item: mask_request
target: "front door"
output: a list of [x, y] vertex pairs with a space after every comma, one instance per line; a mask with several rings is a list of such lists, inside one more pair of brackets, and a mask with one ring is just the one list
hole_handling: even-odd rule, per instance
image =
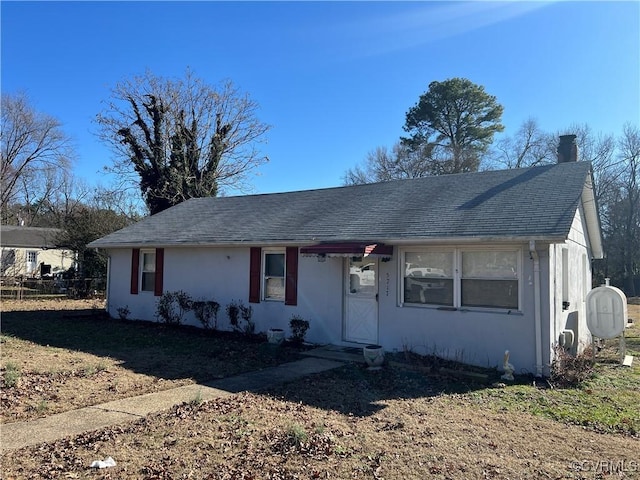
[[349, 258], [345, 263], [345, 294], [344, 340], [352, 342], [374, 344], [378, 343], [378, 263], [377, 259], [370, 259], [365, 257], [364, 259]]
[[38, 261], [37, 257], [38, 251], [27, 251], [26, 256], [26, 274], [31, 275], [35, 274], [38, 265]]

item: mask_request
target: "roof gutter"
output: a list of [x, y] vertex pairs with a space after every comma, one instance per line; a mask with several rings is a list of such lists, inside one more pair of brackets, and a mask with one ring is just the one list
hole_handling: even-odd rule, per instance
[[538, 253], [536, 247], [535, 240], [530, 240], [529, 245], [530, 258], [533, 260], [534, 274], [534, 311], [535, 333], [535, 346], [536, 368], [536, 377], [542, 377], [542, 339], [541, 316], [541, 311], [540, 272], [540, 262]]

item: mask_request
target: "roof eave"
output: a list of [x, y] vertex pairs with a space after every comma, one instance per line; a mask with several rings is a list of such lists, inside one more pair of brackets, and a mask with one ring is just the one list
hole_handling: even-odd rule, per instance
[[561, 243], [567, 240], [564, 235], [527, 235], [525, 236], [461, 236], [394, 238], [380, 238], [372, 239], [350, 238], [312, 239], [306, 240], [296, 239], [236, 241], [214, 242], [199, 242], [169, 243], [165, 242], [151, 243], [132, 243], [122, 242], [114, 243], [92, 242], [87, 246], [91, 248], [110, 249], [147, 248], [224, 248], [286, 246], [309, 246], [323, 242], [358, 242], [381, 243], [400, 246], [420, 245], [465, 244], [484, 243], [500, 244], [517, 243], [526, 243], [532, 240], [545, 243]]
[[167, 242], [145, 243], [116, 242], [112, 243], [92, 242], [86, 246], [90, 248], [110, 250], [111, 249], [121, 249], [138, 248], [142, 249], [149, 248], [192, 248], [196, 247], [213, 248], [211, 247], [222, 248], [253, 247], [256, 246], [264, 247], [275, 246], [297, 246], [310, 245], [317, 242], [311, 241], [281, 240], [275, 241], [260, 241], [252, 240], [250, 241], [236, 241], [214, 242], [179, 242], [171, 243]]
[[585, 217], [585, 221], [587, 229], [587, 234], [589, 238], [589, 243], [591, 247], [591, 255], [592, 259], [600, 259], [604, 258], [601, 224], [599, 220], [597, 199], [594, 192], [594, 183], [591, 168], [590, 172], [585, 181], [581, 197], [581, 201]]

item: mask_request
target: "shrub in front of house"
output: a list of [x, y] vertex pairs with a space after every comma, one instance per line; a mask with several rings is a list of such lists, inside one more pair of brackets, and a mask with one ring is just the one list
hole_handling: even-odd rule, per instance
[[130, 313], [130, 311], [127, 304], [123, 307], [118, 307], [117, 310], [118, 315], [121, 320], [127, 320]]
[[226, 312], [229, 319], [229, 322], [234, 331], [238, 331], [240, 327], [239, 328], [240, 310], [237, 302], [232, 300], [226, 307]]
[[203, 328], [217, 330], [218, 326], [218, 312], [220, 307], [219, 303], [212, 300], [209, 301], [205, 300], [192, 301], [192, 309], [197, 320], [202, 324]]
[[156, 317], [159, 322], [176, 325], [181, 325], [186, 312], [192, 309], [193, 302], [190, 296], [186, 292], [179, 290], [181, 291], [166, 292], [161, 296], [157, 303], [156, 310]]
[[291, 318], [289, 323], [292, 335], [290, 339], [293, 343], [299, 344], [303, 344], [306, 334], [306, 333], [310, 326], [310, 322], [297, 315], [293, 315]]
[[253, 334], [255, 331], [255, 324], [252, 320], [252, 316], [253, 310], [251, 306], [245, 306], [241, 301], [239, 304], [240, 315], [244, 322], [243, 331], [246, 334]]
[[[226, 310], [229, 321], [234, 331], [243, 333], [249, 335], [255, 333], [255, 324], [252, 319], [253, 310], [251, 306], [245, 306], [241, 300], [233, 301], [226, 306]], [[244, 324], [245, 325], [241, 325], [241, 319]]]
[[576, 355], [573, 355], [561, 346], [556, 345], [554, 349], [555, 355], [550, 367], [550, 376], [549, 380], [551, 384], [557, 387], [564, 388], [576, 387], [595, 376], [595, 370], [592, 359], [592, 346], [587, 347], [584, 351]]

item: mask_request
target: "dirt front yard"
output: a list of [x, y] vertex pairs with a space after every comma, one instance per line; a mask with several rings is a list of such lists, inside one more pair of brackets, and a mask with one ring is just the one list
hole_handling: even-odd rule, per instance
[[[370, 371], [358, 364], [348, 364], [338, 370], [309, 377], [261, 393], [249, 392], [209, 402], [194, 401], [142, 420], [4, 454], [2, 458], [2, 478], [99, 478], [166, 479], [189, 478], [234, 479], [312, 479], [316, 478], [419, 479], [640, 478], [640, 442], [637, 429], [637, 366], [627, 369], [605, 362], [592, 382], [578, 389], [538, 388], [524, 382], [503, 387], [467, 383], [410, 369], [386, 366], [381, 371]], [[247, 367], [252, 356], [244, 349], [211, 351], [209, 357], [189, 357], [191, 349], [183, 348], [176, 329], [170, 331], [175, 348], [162, 353], [164, 362], [177, 364], [171, 368], [138, 358], [163, 350], [163, 326], [145, 325], [146, 329], [160, 328], [147, 338], [141, 332], [118, 350], [124, 338], [107, 336], [110, 329], [98, 329], [107, 320], [68, 317], [56, 314], [43, 315], [51, 325], [37, 333], [14, 325], [31, 317], [10, 317], [8, 333], [3, 329], [2, 371], [6, 376], [8, 360], [14, 363], [22, 381], [37, 371], [85, 371], [88, 366], [97, 366], [85, 375], [67, 375], [64, 379], [70, 389], [93, 388], [86, 385], [96, 383], [109, 393], [109, 385], [121, 385], [121, 377], [141, 375], [139, 383], [192, 382], [214, 373], [200, 371], [213, 361], [220, 375], [232, 374], [237, 362]], [[75, 399], [58, 397], [36, 415], [47, 415], [58, 409], [75, 408]], [[89, 469], [91, 462], [111, 456], [117, 465], [103, 470]], [[216, 337], [188, 330], [185, 345], [197, 345], [201, 334], [209, 343]], [[635, 326], [628, 340], [628, 348], [637, 356], [640, 335]], [[89, 326], [82, 335], [71, 334], [67, 321]], [[2, 405], [7, 422], [22, 415], [4, 410], [27, 410]], [[18, 345], [7, 359], [4, 352], [14, 341]], [[101, 341], [87, 341], [86, 332], [93, 332]], [[640, 323], [640, 306], [629, 312]], [[609, 414], [603, 398], [608, 398], [614, 412]], [[264, 361], [265, 351], [254, 361]]]

